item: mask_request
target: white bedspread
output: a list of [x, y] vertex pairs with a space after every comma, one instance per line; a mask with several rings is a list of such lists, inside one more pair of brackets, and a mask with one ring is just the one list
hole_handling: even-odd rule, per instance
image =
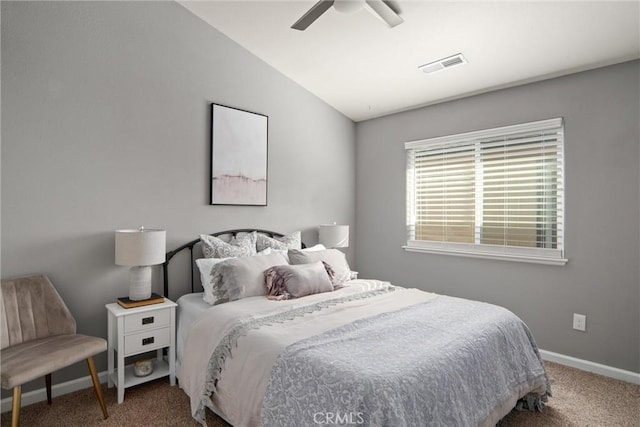
[[319, 302], [353, 295], [369, 290], [390, 286], [388, 283], [374, 280], [354, 280], [346, 287], [337, 291], [284, 301], [272, 301], [262, 297], [252, 297], [212, 307], [200, 319], [193, 323], [186, 341], [179, 374], [180, 385], [190, 397], [192, 415], [204, 424], [203, 407], [208, 406], [235, 426], [259, 426], [264, 393], [274, 361], [285, 347], [298, 341], [327, 331], [362, 318], [398, 309], [435, 298], [437, 295], [413, 289], [395, 288], [395, 291], [360, 300], [349, 301], [279, 323], [263, 326], [258, 329], [249, 331], [246, 336], [240, 338], [231, 353], [232, 357], [227, 359], [215, 392], [210, 401], [207, 392], [206, 375], [211, 355], [218, 344], [233, 327], [248, 319], [283, 313], [294, 308], [313, 305]]
[[[315, 341], [322, 334], [333, 331], [325, 336], [337, 333], [336, 329], [363, 319], [370, 323], [371, 317], [403, 309], [405, 317], [410, 307], [427, 302], [434, 305], [448, 298], [414, 289], [399, 288], [378, 280], [354, 280], [346, 287], [336, 291], [283, 301], [275, 301], [262, 297], [252, 297], [212, 307], [204, 311], [199, 319], [192, 323], [185, 343], [179, 375], [181, 386], [190, 398], [192, 415], [204, 425], [204, 408], [209, 407], [236, 427], [259, 426], [262, 420], [263, 400], [276, 361], [285, 349], [297, 349], [293, 345], [313, 336]], [[526, 350], [527, 355], [536, 360], [537, 377], [520, 385], [519, 377], [514, 390], [508, 390], [506, 398], [497, 400], [498, 404], [487, 408], [492, 413], [478, 423], [492, 425], [513, 408], [517, 399], [532, 392], [544, 400], [549, 391], [547, 378], [533, 339], [529, 335], [524, 348], [517, 344], [510, 350], [517, 353]], [[476, 339], [487, 332], [501, 340], [503, 324], [494, 326], [490, 321], [486, 330], [480, 330], [476, 338], [473, 327], [465, 333], [473, 348]], [[427, 325], [436, 324], [436, 329], [452, 331], [443, 311], [439, 317], [425, 320]], [[486, 369], [479, 381], [492, 381], [492, 375], [501, 374], [493, 369]], [[494, 306], [497, 311], [506, 312], [515, 319], [521, 332], [529, 328], [507, 310]], [[316, 360], [331, 368], [331, 354]], [[520, 363], [515, 359], [506, 364]], [[515, 369], [516, 376], [523, 374]], [[452, 340], [457, 336], [454, 329]]]
[[206, 310], [213, 307], [203, 300], [203, 292], [199, 293], [192, 293], [183, 295], [176, 301], [177, 305], [176, 348], [176, 360], [178, 368], [181, 363], [187, 336], [192, 324], [202, 316]]

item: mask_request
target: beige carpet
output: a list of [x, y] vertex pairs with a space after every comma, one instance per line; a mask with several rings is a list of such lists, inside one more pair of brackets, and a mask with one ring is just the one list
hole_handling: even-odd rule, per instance
[[[169, 386], [167, 378], [127, 389], [124, 402], [118, 406], [116, 402], [116, 390], [103, 388], [110, 417], [104, 421], [92, 388], [53, 398], [51, 407], [44, 402], [22, 408], [21, 423], [22, 427], [89, 426], [111, 427], [109, 426], [200, 426], [191, 419], [188, 398], [180, 388]], [[640, 427], [640, 386], [627, 383], [547, 362], [546, 365], [552, 382], [553, 396], [542, 413], [513, 412], [500, 422], [499, 427], [521, 426], [525, 427], [556, 426]], [[208, 411], [207, 422], [210, 427], [228, 426], [221, 420]], [[10, 426], [10, 413], [4, 413], [1, 418], [2, 426]]]

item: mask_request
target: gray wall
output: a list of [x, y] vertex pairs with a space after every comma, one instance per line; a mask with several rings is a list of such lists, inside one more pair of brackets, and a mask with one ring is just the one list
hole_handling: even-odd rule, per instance
[[[355, 124], [174, 2], [16, 2], [2, 2], [2, 181], [2, 278], [40, 271], [49, 275], [77, 320], [79, 332], [106, 337], [106, 304], [128, 293], [128, 268], [114, 265], [114, 230], [142, 225], [167, 229], [167, 249], [172, 249], [202, 233], [249, 226], [290, 233], [300, 228], [307, 243], [317, 242], [317, 225], [332, 220], [353, 225], [355, 185]], [[209, 137], [211, 101], [269, 115], [268, 170], [268, 207], [209, 206]], [[85, 364], [54, 375], [54, 382], [87, 375]], [[99, 371], [106, 369], [106, 354], [97, 359]], [[160, 291], [157, 269], [155, 291]]]
[[[363, 276], [388, 279], [396, 284], [496, 303], [512, 310], [531, 327], [540, 348], [640, 373], [639, 337], [640, 331], [639, 227], [640, 223], [639, 130], [639, 61], [618, 65], [467, 98], [358, 123], [356, 131], [356, 214], [357, 266]], [[403, 143], [407, 141], [550, 118], [565, 117], [566, 187], [566, 254], [570, 262], [563, 267], [405, 252], [400, 248], [406, 242], [405, 221], [405, 155]], [[573, 312], [587, 315], [587, 333], [572, 330]]]

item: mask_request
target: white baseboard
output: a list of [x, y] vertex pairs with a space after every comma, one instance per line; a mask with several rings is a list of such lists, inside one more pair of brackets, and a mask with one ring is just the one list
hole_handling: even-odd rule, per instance
[[[577, 358], [544, 350], [540, 350], [540, 355], [544, 360], [579, 369], [584, 371], [591, 372], [616, 379], [636, 384], [640, 384], [640, 374]], [[54, 397], [91, 387], [93, 386], [90, 375], [52, 386], [52, 396]], [[42, 388], [34, 391], [23, 393], [21, 401], [23, 407], [35, 403], [46, 400], [46, 389]], [[11, 410], [12, 406], [12, 398], [10, 397], [1, 400], [1, 412], [6, 412]], [[99, 373], [99, 379], [101, 383], [106, 383], [107, 379], [107, 371]]]
[[[53, 385], [52, 388], [52, 398], [83, 389], [93, 387], [91, 376], [87, 374], [87, 376], [79, 378], [62, 383]], [[46, 388], [43, 388], [23, 393], [21, 399], [21, 406], [23, 407], [37, 402], [46, 401]], [[2, 413], [12, 410], [12, 397], [8, 397], [1, 400], [0, 403]], [[107, 372], [105, 371], [98, 374], [99, 380], [102, 384], [107, 382]]]
[[562, 365], [571, 367], [605, 376], [635, 384], [640, 384], [640, 373], [637, 373], [597, 363], [565, 355], [544, 350], [540, 350], [540, 354], [543, 360], [557, 363]]

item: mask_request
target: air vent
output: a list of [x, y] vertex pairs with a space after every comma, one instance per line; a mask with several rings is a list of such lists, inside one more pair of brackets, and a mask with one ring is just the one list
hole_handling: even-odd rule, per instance
[[440, 71], [445, 69], [450, 68], [467, 63], [467, 61], [462, 54], [458, 54], [433, 62], [417, 67], [425, 73], [432, 73]]

